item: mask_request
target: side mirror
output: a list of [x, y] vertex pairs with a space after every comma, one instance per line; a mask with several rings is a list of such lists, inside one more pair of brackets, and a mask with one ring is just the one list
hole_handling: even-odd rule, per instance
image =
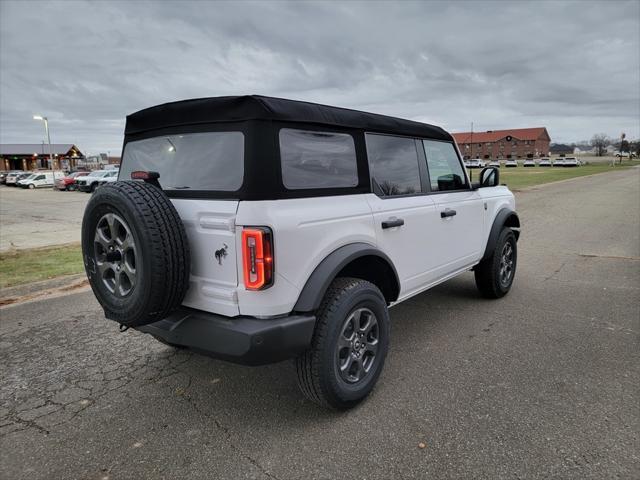
[[490, 187], [494, 187], [499, 185], [499, 175], [500, 173], [497, 167], [485, 167], [480, 173], [478, 185], [478, 188]]

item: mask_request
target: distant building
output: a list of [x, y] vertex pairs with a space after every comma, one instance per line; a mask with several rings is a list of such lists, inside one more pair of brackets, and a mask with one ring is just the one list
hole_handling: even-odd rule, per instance
[[[49, 164], [49, 144], [41, 143], [43, 144], [0, 144], [0, 170], [33, 170], [41, 168], [46, 169], [52, 168]], [[77, 165], [78, 161], [85, 158], [79, 148], [72, 144], [51, 144], [51, 153], [53, 156], [53, 169], [72, 169]]]
[[484, 132], [474, 132], [452, 133], [465, 159], [477, 158], [488, 159], [527, 158], [543, 157], [549, 155], [550, 138], [546, 127], [533, 128], [500, 130], [492, 130]]

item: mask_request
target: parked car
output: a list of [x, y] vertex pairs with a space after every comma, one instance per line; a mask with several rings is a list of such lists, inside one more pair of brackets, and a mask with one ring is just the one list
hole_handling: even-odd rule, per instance
[[295, 358], [297, 379], [304, 395], [318, 404], [341, 410], [354, 407], [371, 392], [381, 373], [390, 344], [389, 308], [472, 268], [480, 292], [491, 299], [507, 295], [514, 281], [520, 225], [512, 192], [499, 184], [499, 169], [488, 167], [480, 173], [478, 182], [471, 184], [452, 135], [437, 127], [401, 119], [316, 104], [267, 97], [245, 96], [190, 100], [142, 110], [127, 117], [120, 180], [98, 188], [86, 206], [82, 226], [82, 244], [84, 263], [89, 282], [107, 317], [125, 329], [130, 327], [149, 334], [162, 342], [239, 363], [257, 365]]
[[35, 174], [31, 173], [27, 174], [22, 174], [17, 177], [16, 176], [16, 181], [15, 186], [20, 187], [22, 187], [23, 183], [27, 180], [31, 178], [36, 176]]
[[564, 158], [558, 158], [552, 162], [552, 166], [555, 167], [564, 167]]
[[472, 159], [468, 160], [467, 168], [483, 168], [486, 166], [485, 162], [481, 160], [476, 158], [477, 159]]
[[110, 183], [114, 182], [118, 180], [118, 174], [119, 174], [118, 170], [113, 169], [109, 171], [109, 174], [104, 176], [99, 182], [99, 186], [103, 185], [107, 183]]
[[633, 152], [623, 152], [617, 151], [613, 153], [615, 154], [614, 155], [619, 158], [621, 157], [624, 158], [634, 158], [638, 156]]
[[118, 174], [118, 170], [100, 170], [89, 173], [91, 174], [76, 179], [76, 185], [78, 190], [88, 193], [95, 191], [99, 186], [108, 181], [116, 181]]
[[77, 171], [70, 174], [66, 176], [56, 180], [55, 188], [62, 191], [72, 191], [76, 189], [75, 183], [77, 178], [87, 176], [89, 175], [89, 172], [81, 172]]
[[581, 165], [580, 161], [575, 157], [566, 157], [564, 160], [563, 166], [566, 167], [576, 167]]
[[528, 158], [523, 161], [523, 167], [535, 167], [536, 165], [535, 160], [530, 158]]
[[5, 184], [6, 180], [6, 175], [7, 177], [8, 172], [2, 171], [4, 172], [0, 172], [0, 184]]
[[505, 163], [505, 167], [511, 167], [509, 168], [517, 167], [518, 165], [517, 160], [513, 159], [507, 159]]
[[13, 186], [21, 186], [21, 182], [26, 179], [30, 177], [32, 174], [32, 172], [24, 172], [22, 173], [21, 173], [15, 177], [15, 185]]
[[552, 165], [550, 159], [545, 157], [543, 159], [542, 157], [538, 163], [538, 166], [543, 167], [549, 167]]
[[31, 175], [19, 185], [23, 188], [28, 188], [32, 189], [36, 188], [53, 187], [56, 178], [61, 178], [64, 172], [39, 171], [41, 172], [36, 172]]
[[489, 162], [488, 166], [500, 168], [501, 166], [501, 164], [499, 160], [491, 160], [493, 161]]
[[17, 179], [18, 176], [24, 174], [25, 172], [21, 170], [19, 170], [9, 171], [5, 179], [5, 184], [8, 186], [15, 186]]

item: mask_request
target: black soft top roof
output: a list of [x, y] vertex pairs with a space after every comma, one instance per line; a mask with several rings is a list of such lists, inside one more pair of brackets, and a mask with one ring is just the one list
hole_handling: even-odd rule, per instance
[[440, 127], [399, 118], [307, 102], [255, 95], [204, 98], [167, 103], [142, 110], [128, 116], [125, 129], [125, 135], [132, 135], [168, 127], [254, 120], [271, 120], [300, 123], [309, 123], [371, 131], [452, 141], [452, 136]]

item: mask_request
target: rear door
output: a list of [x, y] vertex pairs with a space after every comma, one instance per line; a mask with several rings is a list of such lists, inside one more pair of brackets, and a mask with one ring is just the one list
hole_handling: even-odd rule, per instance
[[366, 145], [374, 193], [367, 196], [373, 214], [378, 246], [393, 262], [401, 283], [400, 299], [423, 290], [436, 280], [436, 273], [439, 256], [439, 246], [435, 234], [439, 221], [434, 201], [426, 192], [424, 169], [421, 165], [418, 148], [418, 139], [388, 135], [366, 134]]
[[484, 223], [484, 204], [478, 191], [471, 190], [464, 172], [464, 168], [452, 143], [432, 140], [422, 140], [428, 171], [430, 188], [438, 215], [438, 228], [433, 231], [439, 245], [439, 256], [438, 276], [445, 277], [469, 266], [477, 261], [481, 257]]
[[239, 131], [215, 131], [154, 136], [126, 143], [119, 175], [120, 180], [130, 178], [131, 172], [138, 170], [159, 172], [159, 184], [171, 199], [183, 222], [190, 243], [191, 261], [190, 286], [183, 304], [187, 306], [229, 316], [239, 316], [237, 291], [238, 285], [236, 223], [238, 204], [236, 192], [242, 187], [244, 176], [244, 134]]

